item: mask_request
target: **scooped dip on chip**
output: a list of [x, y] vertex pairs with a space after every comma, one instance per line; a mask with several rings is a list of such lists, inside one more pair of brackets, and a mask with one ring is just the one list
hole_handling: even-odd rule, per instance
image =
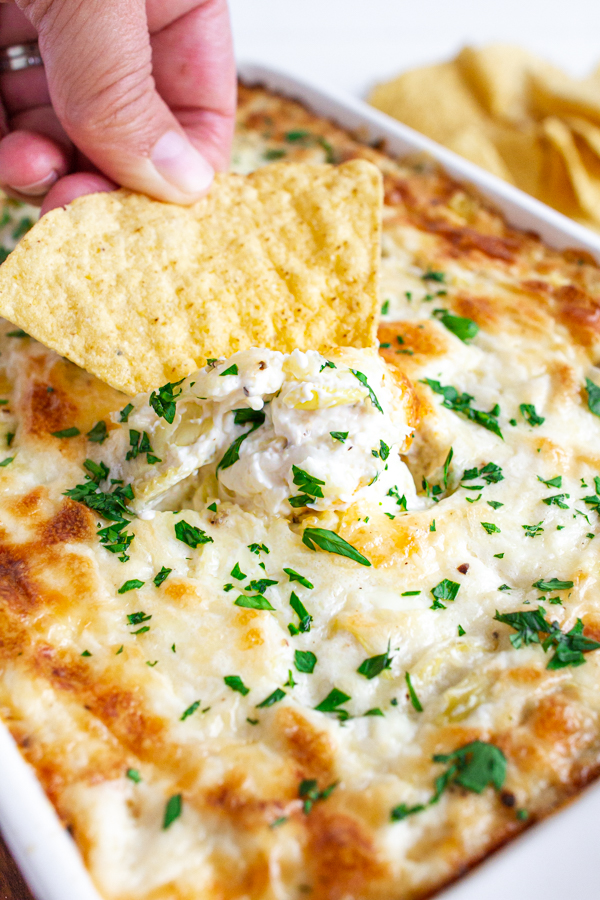
[[252, 512], [289, 516], [308, 510], [344, 509], [363, 498], [397, 511], [397, 498], [414, 508], [418, 503], [412, 477], [398, 454], [409, 448], [415, 425], [415, 395], [409, 382], [394, 373], [374, 351], [341, 349], [324, 356], [314, 350], [285, 353], [253, 347], [225, 359], [211, 359], [206, 366], [181, 381], [136, 397], [123, 411], [112, 416], [118, 427], [112, 431], [100, 454], [111, 466], [111, 474], [133, 486], [133, 507], [139, 513], [159, 503], [167, 491], [193, 475], [192, 486], [210, 486], [211, 494], [233, 501]]

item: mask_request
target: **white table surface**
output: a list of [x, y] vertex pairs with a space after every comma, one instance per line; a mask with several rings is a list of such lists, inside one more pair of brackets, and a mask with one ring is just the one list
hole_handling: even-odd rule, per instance
[[239, 60], [256, 61], [283, 68], [298, 76], [308, 76], [322, 83], [363, 97], [372, 83], [389, 78], [401, 70], [451, 57], [466, 43], [482, 44], [493, 41], [516, 42], [541, 55], [575, 75], [584, 76], [600, 62], [600, 0], [243, 0], [242, 0], [230, 0], [237, 56]]

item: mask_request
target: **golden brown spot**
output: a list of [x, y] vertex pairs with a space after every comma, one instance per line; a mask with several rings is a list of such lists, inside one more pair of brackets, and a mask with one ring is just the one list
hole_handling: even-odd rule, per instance
[[378, 856], [376, 847], [370, 835], [359, 821], [347, 815], [328, 812], [316, 806], [308, 817], [309, 843], [307, 858], [314, 871], [314, 885], [313, 895], [321, 900], [340, 900], [344, 898], [368, 896], [371, 882], [379, 881], [389, 875], [388, 867]]
[[506, 678], [520, 685], [529, 685], [538, 682], [542, 676], [540, 669], [532, 667], [521, 666], [510, 669], [506, 674]]
[[429, 218], [422, 216], [419, 224], [422, 230], [442, 236], [456, 251], [462, 254], [477, 251], [488, 257], [509, 262], [515, 261], [515, 254], [518, 249], [518, 243], [510, 238], [487, 234], [483, 234], [470, 227], [459, 227], [453, 226], [443, 219], [439, 218]]
[[29, 403], [29, 430], [32, 434], [40, 435], [62, 430], [73, 426], [77, 412], [77, 408], [65, 391], [58, 389], [49, 390], [47, 383], [34, 382], [31, 388]]
[[558, 745], [563, 744], [580, 733], [582, 726], [581, 716], [576, 705], [563, 695], [554, 694], [543, 698], [538, 704], [528, 720], [529, 724], [537, 738], [552, 745], [556, 749]]
[[255, 796], [247, 782], [246, 774], [235, 770], [228, 773], [221, 783], [209, 789], [204, 796], [204, 800], [210, 807], [223, 813], [239, 827], [248, 828], [255, 828], [269, 823], [282, 814], [285, 808], [285, 799], [271, 799]]
[[566, 285], [555, 290], [554, 295], [558, 304], [558, 317], [567, 327], [574, 338], [585, 346], [590, 346], [597, 339], [600, 332], [600, 302], [575, 285]]
[[415, 519], [406, 516], [401, 519], [390, 520], [382, 514], [377, 513], [370, 515], [368, 523], [358, 520], [355, 510], [351, 507], [341, 515], [339, 535], [355, 546], [374, 566], [384, 568], [397, 565], [422, 547], [427, 535], [426, 529]]
[[301, 776], [327, 780], [331, 781], [335, 776], [335, 748], [333, 742], [327, 733], [319, 730], [299, 712], [289, 707], [284, 707], [279, 710], [276, 717], [276, 726], [279, 730], [285, 745], [286, 750], [301, 769]]
[[26, 614], [34, 610], [40, 603], [41, 597], [38, 585], [30, 577], [30, 570], [26, 558], [27, 554], [26, 549], [0, 545], [0, 601], [19, 613]]
[[480, 327], [489, 330], [498, 323], [498, 303], [489, 297], [463, 294], [459, 294], [452, 300], [452, 311], [458, 315], [471, 319], [477, 323]]
[[[418, 323], [412, 322], [381, 323], [378, 330], [378, 338], [381, 343], [390, 343], [390, 348], [380, 348], [380, 353], [387, 362], [395, 366], [400, 366], [411, 359], [410, 355], [397, 352], [407, 350], [419, 357], [418, 362], [423, 362], [427, 359], [432, 359], [443, 356], [448, 351], [448, 342], [440, 328], [428, 321]], [[397, 339], [402, 337], [402, 343]]]
[[38, 486], [30, 491], [26, 494], [8, 503], [6, 508], [17, 518], [21, 518], [31, 520], [39, 517], [39, 513], [41, 512], [42, 500], [47, 499], [48, 493], [44, 487]]
[[196, 604], [201, 602], [201, 599], [194, 587], [185, 581], [179, 581], [174, 579], [170, 579], [164, 588], [164, 592], [167, 597], [175, 603], [183, 603], [192, 602]]
[[93, 519], [90, 511], [80, 504], [67, 499], [57, 514], [42, 527], [40, 536], [42, 544], [49, 545], [90, 540], [93, 536]]
[[260, 629], [258, 628], [250, 628], [243, 636], [241, 641], [242, 649], [251, 649], [264, 645], [264, 638]]
[[600, 615], [597, 615], [593, 614], [587, 614], [582, 616], [582, 620], [584, 624], [584, 636], [595, 641], [600, 642]]
[[244, 627], [259, 616], [258, 612], [252, 609], [242, 609], [237, 613], [236, 620], [236, 624], [241, 627]]

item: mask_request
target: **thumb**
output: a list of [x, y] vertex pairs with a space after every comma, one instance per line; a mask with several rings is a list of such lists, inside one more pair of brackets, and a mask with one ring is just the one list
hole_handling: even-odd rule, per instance
[[107, 176], [117, 183], [164, 201], [190, 204], [208, 190], [214, 174], [211, 166], [190, 142], [182, 128], [156, 90], [152, 72], [152, 55], [144, 0], [16, 0], [37, 29], [53, 107], [66, 132], [81, 152]]

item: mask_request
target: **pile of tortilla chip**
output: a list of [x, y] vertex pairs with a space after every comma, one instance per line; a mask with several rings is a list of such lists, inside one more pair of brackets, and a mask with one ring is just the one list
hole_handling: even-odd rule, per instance
[[392, 81], [375, 87], [369, 98], [371, 104], [585, 225], [600, 231], [600, 69], [585, 79], [575, 79], [519, 47], [497, 44], [480, 49], [465, 47], [453, 61], [405, 72]]

